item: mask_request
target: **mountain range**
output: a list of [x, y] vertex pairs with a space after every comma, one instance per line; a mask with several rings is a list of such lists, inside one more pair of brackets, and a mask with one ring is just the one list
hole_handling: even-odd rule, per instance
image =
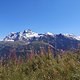
[[26, 55], [28, 56], [32, 53], [36, 54], [40, 54], [42, 50], [44, 53], [45, 55], [49, 50], [50, 48], [52, 54], [53, 53], [55, 57], [57, 53], [61, 51], [64, 51], [62, 52], [66, 51], [71, 50], [69, 51], [74, 51], [80, 48], [80, 37], [78, 36], [77, 36], [70, 34], [60, 34], [62, 33], [58, 34], [54, 34], [49, 32], [42, 34], [31, 31], [33, 30], [27, 29], [29, 30], [25, 30], [22, 32], [13, 32], [11, 33], [2, 40], [4, 41], [0, 41], [0, 56], [6, 57], [4, 56], [7, 55], [8, 55], [12, 53], [13, 56], [15, 52], [17, 56], [26, 56]]
[[76, 36], [72, 34], [60, 34], [62, 33], [58, 34], [54, 34], [49, 32], [43, 34], [42, 32], [42, 34], [31, 31], [33, 30], [27, 29], [29, 30], [25, 30], [22, 32], [13, 32], [11, 33], [2, 40], [5, 42], [17, 42], [15, 41], [20, 42], [24, 42], [26, 44], [30, 44], [36, 41], [39, 42], [43, 42], [49, 44], [57, 49], [68, 50], [75, 49], [79, 48], [80, 40], [80, 36]]
[[[57, 37], [55, 36], [60, 35], [58, 34], [54, 34], [49, 32], [42, 34], [37, 33], [32, 31], [33, 30], [27, 29], [29, 30], [25, 30], [22, 32], [13, 32], [9, 34], [9, 35], [4, 38], [4, 41], [27, 41], [35, 37], [36, 39], [42, 37], [48, 36]], [[62, 35], [65, 37], [72, 39], [71, 38], [73, 39], [80, 40], [80, 36], [76, 36], [72, 34], [61, 34]]]

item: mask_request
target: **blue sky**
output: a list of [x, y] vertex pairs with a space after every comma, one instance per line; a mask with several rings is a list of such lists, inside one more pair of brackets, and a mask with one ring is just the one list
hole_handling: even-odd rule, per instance
[[80, 0], [0, 0], [0, 38], [4, 38], [3, 37], [11, 32], [23, 31], [25, 29], [31, 29], [36, 32], [42, 33], [49, 32], [47, 31], [54, 33], [72, 33], [76, 35], [80, 35]]

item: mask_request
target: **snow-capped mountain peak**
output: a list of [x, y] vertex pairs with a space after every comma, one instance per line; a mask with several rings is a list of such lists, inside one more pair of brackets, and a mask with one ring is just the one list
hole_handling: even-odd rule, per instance
[[26, 38], [29, 37], [27, 38], [33, 37], [37, 37], [38, 35], [38, 33], [31, 31], [33, 30], [27, 29], [29, 30], [24, 30], [24, 31], [22, 35], [22, 36]]
[[20, 40], [20, 41], [24, 39], [26, 40], [31, 38], [34, 37], [39, 37], [38, 33], [34, 32], [29, 29], [27, 30], [22, 31], [24, 32], [15, 32], [17, 33], [13, 32], [4, 38], [4, 41], [11, 41]]
[[52, 35], [53, 37], [54, 34], [50, 32], [47, 32], [46, 35]]
[[71, 34], [64, 34], [65, 37], [66, 35], [66, 37], [75, 39], [80, 40], [80, 36], [78, 36]]
[[29, 30], [24, 30], [23, 34], [24, 33], [33, 33], [32, 30], [28, 29]]

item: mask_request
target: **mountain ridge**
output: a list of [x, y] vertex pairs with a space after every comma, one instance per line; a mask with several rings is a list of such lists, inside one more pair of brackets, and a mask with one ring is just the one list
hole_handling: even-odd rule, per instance
[[5, 42], [15, 42], [13, 43], [17, 42], [21, 43], [22, 42], [24, 44], [34, 44], [32, 43], [37, 41], [38, 42], [42, 42], [47, 43], [52, 46], [57, 50], [62, 50], [60, 49], [65, 50], [71, 50], [78, 49], [80, 46], [80, 37], [78, 36], [77, 36], [70, 34], [60, 34], [62, 33], [58, 34], [54, 34], [49, 32], [40, 34], [40, 33], [33, 32], [32, 30], [28, 29], [29, 30], [25, 30], [22, 32], [13, 32], [7, 36], [2, 40]]
[[[25, 30], [22, 32], [12, 32], [2, 40], [5, 41], [16, 41], [20, 40], [21, 41], [25, 39], [26, 40], [30, 39], [34, 37], [38, 38], [43, 36], [47, 35], [55, 37], [56, 35], [60, 35], [58, 34], [54, 34], [50, 32], [44, 33], [38, 34], [40, 33], [33, 32], [32, 30], [28, 29], [29, 30]], [[77, 39], [75, 40], [80, 40], [80, 36], [72, 35], [74, 34], [63, 34], [59, 33], [62, 35], [68, 38]]]

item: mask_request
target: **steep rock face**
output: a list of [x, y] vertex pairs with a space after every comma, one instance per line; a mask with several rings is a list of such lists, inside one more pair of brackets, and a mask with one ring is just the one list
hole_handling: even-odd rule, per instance
[[18, 32], [14, 33], [16, 32], [9, 34], [11, 35], [6, 36], [3, 41], [14, 41], [12, 42], [20, 41], [30, 44], [35, 41], [42, 41], [51, 45], [54, 47], [56, 48], [54, 49], [61, 49], [66, 50], [77, 49], [79, 44], [80, 44], [80, 37], [78, 36], [77, 36], [70, 34], [55, 34], [48, 32], [49, 33], [39, 34], [37, 33], [32, 31], [29, 29], [27, 30], [22, 31], [24, 32]]

